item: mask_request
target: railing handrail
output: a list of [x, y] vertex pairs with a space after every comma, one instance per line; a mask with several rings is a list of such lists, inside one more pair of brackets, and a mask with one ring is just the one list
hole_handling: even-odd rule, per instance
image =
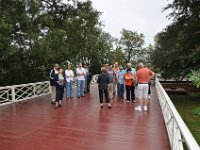
[[13, 85], [0, 87], [0, 90], [4, 89], [8, 89], [14, 87], [19, 87], [32, 85], [37, 84], [48, 83], [50, 81], [45, 81], [41, 82], [29, 83], [25, 84]]
[[167, 104], [168, 103], [170, 110], [171, 108], [171, 113], [172, 113], [175, 120], [177, 124], [185, 143], [186, 143], [187, 147], [188, 145], [189, 150], [200, 150], [200, 148], [190, 131], [185, 123], [178, 112], [173, 103], [162, 86], [158, 79], [156, 77], [156, 83], [159, 87], [162, 93], [166, 99]]
[[25, 100], [33, 98], [47, 94], [51, 93], [50, 92], [50, 85], [49, 81], [45, 81], [43, 82], [38, 82], [25, 84], [15, 85], [10, 86], [0, 87], [0, 106], [8, 104]]

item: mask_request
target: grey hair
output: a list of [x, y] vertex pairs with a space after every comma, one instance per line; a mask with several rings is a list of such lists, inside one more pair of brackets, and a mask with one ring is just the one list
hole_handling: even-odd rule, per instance
[[144, 64], [141, 62], [137, 65], [142, 68], [143, 66], [144, 68]]

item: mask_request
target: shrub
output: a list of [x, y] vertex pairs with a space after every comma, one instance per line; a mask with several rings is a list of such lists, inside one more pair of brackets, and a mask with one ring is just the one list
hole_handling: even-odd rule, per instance
[[190, 75], [189, 73], [189, 78], [192, 82], [192, 85], [198, 88], [200, 88], [200, 70], [196, 71], [193, 70], [191, 73]]

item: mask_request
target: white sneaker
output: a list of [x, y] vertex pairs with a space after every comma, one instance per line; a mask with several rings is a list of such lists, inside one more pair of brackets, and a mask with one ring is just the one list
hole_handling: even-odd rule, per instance
[[138, 106], [134, 108], [136, 109], [134, 110], [138, 111], [142, 111], [141, 107], [139, 106]]
[[145, 110], [143, 111], [147, 111], [147, 106], [145, 105], [143, 109]]
[[148, 97], [148, 100], [151, 100], [150, 94]]

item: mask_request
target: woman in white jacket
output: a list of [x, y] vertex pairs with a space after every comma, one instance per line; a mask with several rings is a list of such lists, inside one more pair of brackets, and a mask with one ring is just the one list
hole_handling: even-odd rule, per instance
[[65, 70], [66, 85], [66, 98], [73, 98], [73, 83], [74, 73], [71, 69], [71, 64], [68, 64], [68, 66], [67, 70]]

